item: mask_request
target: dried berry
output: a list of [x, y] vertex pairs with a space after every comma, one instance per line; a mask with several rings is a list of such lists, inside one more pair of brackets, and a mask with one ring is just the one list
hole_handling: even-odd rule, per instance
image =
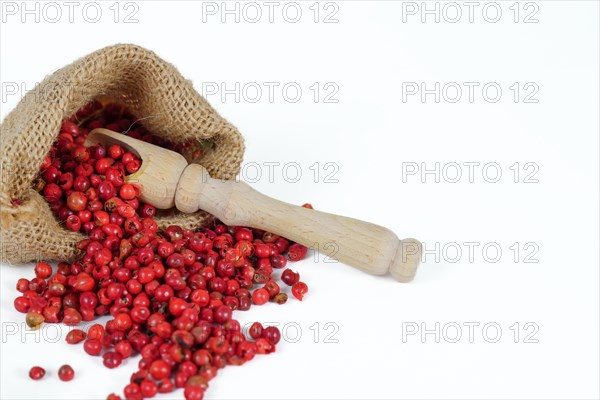
[[38, 380], [42, 379], [45, 375], [46, 371], [42, 368], [43, 367], [35, 366], [31, 368], [29, 372], [29, 377], [34, 380]]
[[75, 373], [73, 369], [70, 365], [64, 365], [59, 368], [58, 375], [59, 379], [63, 381], [71, 381], [74, 377]]
[[292, 293], [298, 300], [302, 301], [304, 296], [308, 291], [308, 288], [306, 284], [302, 282], [296, 282], [292, 287]]

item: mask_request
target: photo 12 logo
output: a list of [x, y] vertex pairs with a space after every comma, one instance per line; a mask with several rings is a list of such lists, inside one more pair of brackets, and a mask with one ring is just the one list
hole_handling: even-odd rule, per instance
[[271, 81], [267, 82], [203, 82], [201, 88], [201, 94], [209, 100], [215, 100], [224, 103], [230, 102], [241, 103], [274, 103], [278, 102], [293, 103], [297, 103], [303, 100], [316, 103], [339, 103], [338, 94], [340, 90], [339, 85], [335, 82], [318, 82], [304, 83], [292, 81], [282, 82]]
[[402, 322], [402, 343], [420, 342], [421, 343], [470, 343], [483, 342], [493, 344], [503, 341], [511, 341], [515, 343], [530, 344], [536, 344], [540, 342], [536, 336], [539, 332], [540, 328], [538, 324], [534, 322], [524, 322], [526, 323], [515, 322], [509, 325], [505, 325], [494, 321], [483, 322], [467, 321], [459, 323], [460, 322], [437, 322], [433, 323], [421, 322]]
[[421, 23], [444, 23], [453, 24], [462, 22], [467, 23], [485, 22], [486, 23], [497, 23], [503, 20], [508, 20], [514, 23], [520, 23], [535, 24], [539, 22], [538, 15], [540, 8], [537, 2], [520, 2], [516, 1], [488, 2], [469, 1], [459, 2], [451, 1], [445, 2], [433, 1], [411, 2], [402, 2], [402, 23], [416, 22]]
[[540, 182], [538, 175], [541, 167], [535, 162], [528, 161], [524, 162], [517, 162], [506, 164], [493, 161], [482, 162], [480, 161], [464, 161], [458, 162], [454, 161], [442, 163], [438, 162], [414, 162], [410, 161], [401, 163], [401, 171], [402, 183], [414, 182], [427, 183], [448, 183], [452, 184], [459, 183], [477, 183], [481, 182], [494, 184], [503, 180], [512, 182], [517, 184], [521, 183], [536, 184]]
[[109, 2], [102, 1], [96, 2], [92, 1], [88, 2], [70, 1], [59, 2], [51, 1], [47, 2], [37, 1], [2, 1], [0, 5], [1, 19], [2, 23], [43, 23], [73, 23], [77, 22], [96, 23], [103, 21], [111, 21], [115, 23], [139, 23], [138, 16], [140, 8], [138, 2], [129, 1], [123, 2]]
[[427, 103], [474, 103], [478, 102], [493, 103], [498, 103], [503, 99], [517, 103], [534, 104], [539, 102], [538, 94], [540, 90], [539, 85], [535, 82], [514, 82], [507, 84], [503, 84], [496, 82], [482, 82], [471, 81], [467, 82], [402, 82], [402, 103], [416, 102]]
[[202, 4], [202, 10], [201, 21], [204, 23], [210, 22], [229, 23], [269, 23], [282, 22], [294, 24], [304, 20], [314, 23], [334, 24], [339, 22], [338, 15], [340, 8], [338, 2], [284, 2], [272, 1], [258, 2], [250, 1], [246, 2], [232, 1], [223, 1], [219, 2], [205, 1]]

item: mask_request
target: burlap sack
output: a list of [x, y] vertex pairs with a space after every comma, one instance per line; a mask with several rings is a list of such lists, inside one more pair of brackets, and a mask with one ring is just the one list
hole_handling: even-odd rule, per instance
[[[0, 189], [1, 247], [1, 261], [7, 263], [19, 263], [35, 260], [72, 260], [79, 254], [75, 244], [84, 236], [65, 229], [51, 212], [43, 197], [31, 187], [43, 160], [58, 135], [62, 120], [94, 99], [105, 98], [127, 107], [152, 132], [175, 143], [193, 139], [203, 140], [212, 139], [214, 145], [198, 160], [190, 160], [204, 165], [214, 178], [231, 179], [238, 173], [244, 150], [243, 139], [237, 129], [220, 116], [193, 87], [191, 82], [183, 78], [174, 66], [164, 61], [154, 53], [138, 46], [125, 44], [107, 47], [90, 54], [51, 74], [23, 98], [13, 111], [8, 114], [0, 126], [1, 185]], [[177, 223], [187, 228], [198, 227], [212, 217], [203, 211], [193, 214], [180, 214], [159, 218], [159, 227]]]

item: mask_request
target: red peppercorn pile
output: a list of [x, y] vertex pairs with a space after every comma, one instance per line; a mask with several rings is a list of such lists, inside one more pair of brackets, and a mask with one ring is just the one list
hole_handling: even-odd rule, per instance
[[[113, 317], [105, 325], [95, 324], [86, 331], [73, 329], [65, 338], [69, 344], [82, 343], [85, 353], [101, 357], [106, 368], [116, 368], [127, 358], [140, 353], [139, 367], [124, 390], [125, 399], [140, 399], [184, 387], [185, 399], [202, 399], [209, 382], [225, 365], [241, 365], [256, 355], [274, 352], [281, 334], [276, 327], [264, 327], [258, 322], [252, 325], [248, 338], [242, 333], [240, 323], [232, 317], [232, 312], [271, 302], [282, 304], [288, 299], [273, 275], [274, 269], [284, 269], [288, 260], [297, 261], [306, 256], [307, 248], [269, 232], [243, 227], [229, 227], [219, 223], [193, 231], [172, 225], [160, 233], [154, 218], [156, 211], [153, 206], [139, 202], [140, 188], [125, 182], [125, 175], [139, 170], [142, 161], [118, 145], [85, 147], [83, 142], [91, 129], [103, 127], [157, 144], [176, 148], [151, 135], [119, 106], [94, 103], [87, 106], [62, 124], [58, 139], [42, 166], [37, 186], [58, 218], [68, 229], [85, 233], [89, 237], [78, 244], [84, 255], [72, 264], [60, 262], [54, 275], [51, 265], [41, 262], [36, 265], [34, 279], [18, 279], [17, 290], [23, 294], [14, 300], [15, 309], [26, 314], [28, 326], [35, 328], [46, 322], [63, 322], [71, 327], [109, 313]], [[308, 289], [296, 272], [285, 269], [280, 279], [300, 301]], [[63, 380], [72, 380], [73, 370], [65, 365], [59, 374]], [[109, 399], [119, 399], [113, 393]]]

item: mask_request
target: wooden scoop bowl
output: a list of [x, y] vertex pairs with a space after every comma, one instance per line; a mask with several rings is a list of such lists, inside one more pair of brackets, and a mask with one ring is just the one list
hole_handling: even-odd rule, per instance
[[414, 239], [399, 240], [393, 232], [383, 227], [363, 221], [296, 206], [270, 198], [256, 191], [244, 182], [219, 180], [211, 178], [205, 168], [198, 164], [188, 164], [185, 158], [178, 153], [105, 129], [98, 128], [90, 133], [85, 144], [89, 146], [100, 143], [106, 146], [117, 144], [138, 155], [143, 163], [136, 173], [126, 176], [126, 182], [138, 184], [141, 189], [140, 199], [160, 209], [176, 208], [185, 213], [192, 213], [201, 209], [210, 213], [228, 225], [253, 227], [271, 232], [316, 250], [330, 257], [374, 275], [382, 275], [388, 272], [398, 281], [407, 282], [413, 279], [420, 261], [422, 248], [421, 243]]

